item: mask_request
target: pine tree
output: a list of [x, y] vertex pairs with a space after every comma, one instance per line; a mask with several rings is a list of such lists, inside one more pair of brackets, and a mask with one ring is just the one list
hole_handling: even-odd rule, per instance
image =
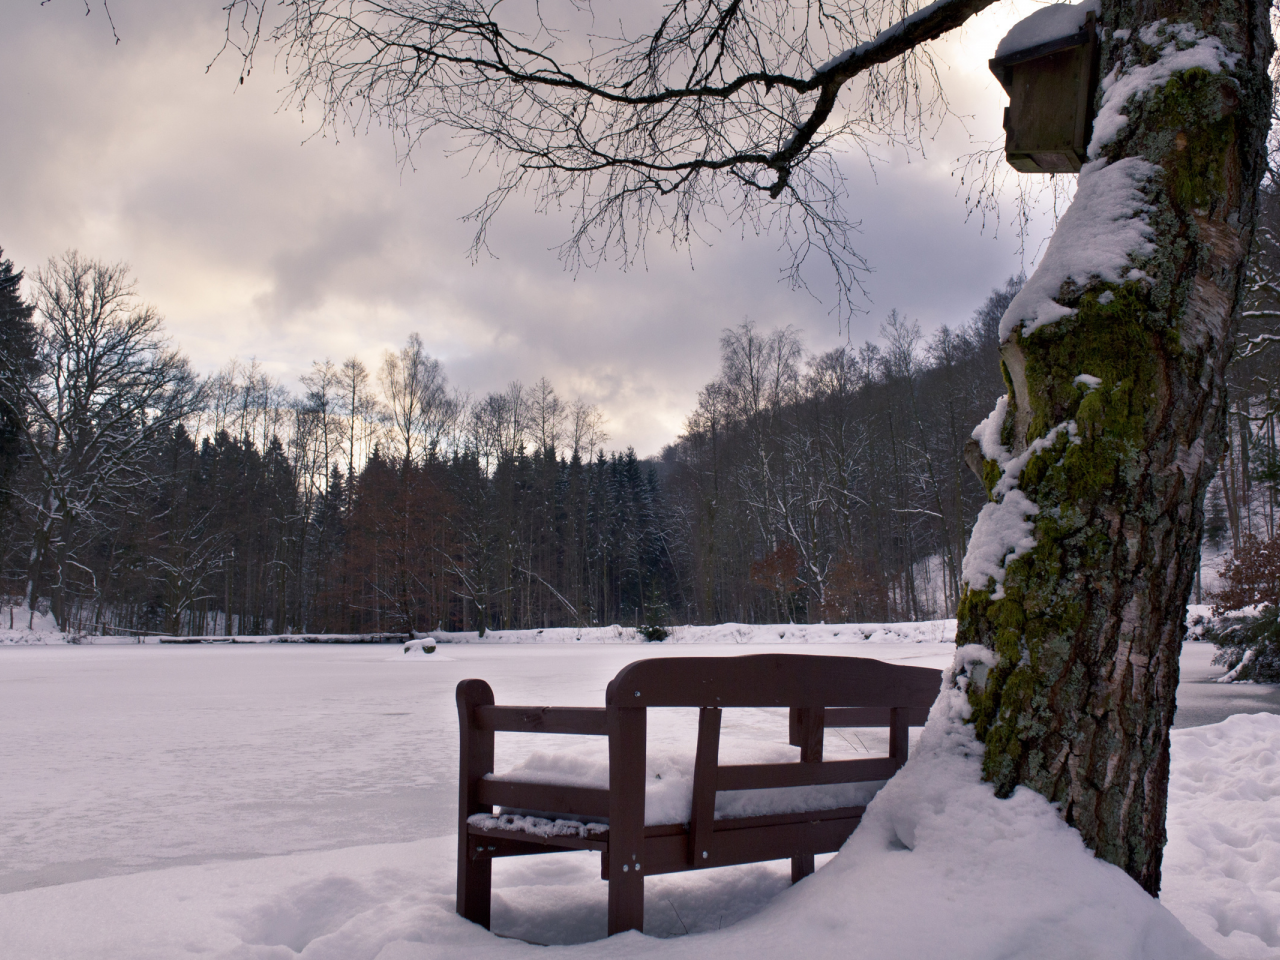
[[0, 537], [8, 530], [13, 486], [21, 458], [27, 406], [21, 384], [31, 384], [39, 370], [36, 361], [36, 330], [32, 320], [35, 307], [22, 299], [20, 287], [24, 275], [22, 271], [15, 271], [11, 260], [3, 259], [3, 249], [0, 247]]

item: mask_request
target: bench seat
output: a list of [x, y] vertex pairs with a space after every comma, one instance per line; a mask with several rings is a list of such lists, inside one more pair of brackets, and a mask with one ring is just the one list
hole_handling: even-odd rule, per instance
[[[688, 855], [690, 835], [688, 823], [645, 826], [643, 872], [652, 875], [789, 858], [801, 853], [812, 855], [837, 851], [860, 822], [866, 806], [854, 806], [802, 813], [793, 813], [715, 820], [707, 856], [691, 861]], [[608, 850], [608, 824], [557, 821], [516, 815], [488, 816], [481, 814], [470, 817], [468, 835], [474, 845], [484, 841], [484, 854], [490, 857], [555, 852], [566, 849]], [[608, 858], [602, 858], [601, 879], [609, 880]], [[503, 847], [489, 846], [489, 841], [501, 841]]]
[[[744, 790], [718, 789], [714, 817], [718, 819], [811, 811], [851, 806], [865, 806], [886, 780], [877, 780]], [[583, 788], [597, 790], [602, 811], [607, 803], [608, 760], [583, 757], [584, 750], [547, 752], [539, 750], [511, 769], [485, 776], [486, 789], [523, 789], [515, 784], [541, 784], [551, 788]], [[688, 824], [691, 820], [695, 761], [693, 754], [657, 754], [651, 746], [647, 756], [645, 784], [645, 825]], [[797, 758], [795, 748], [777, 743], [738, 742], [734, 758], [739, 766], [792, 764]], [[563, 809], [554, 803], [545, 809], [511, 807], [500, 812], [541, 814]], [[726, 742], [722, 739], [720, 773], [733, 769], [725, 763]], [[870, 752], [849, 749], [850, 759], [869, 759]], [[608, 821], [606, 813], [593, 817], [576, 817], [571, 819]], [[788, 722], [785, 715], [780, 718], [780, 728]]]

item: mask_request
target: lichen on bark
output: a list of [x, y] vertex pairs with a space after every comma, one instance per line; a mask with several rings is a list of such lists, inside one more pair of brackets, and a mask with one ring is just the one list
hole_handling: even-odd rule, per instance
[[[1216, 73], [1200, 67], [1179, 71], [1124, 106], [1128, 121], [1099, 154], [1110, 163], [1137, 156], [1158, 168], [1143, 186], [1153, 249], [1131, 259], [1135, 271], [1116, 283], [1095, 279], [1064, 283], [1055, 300], [1075, 312], [1026, 334], [1015, 328], [1002, 347], [1002, 366], [1011, 391], [1001, 439], [1017, 456], [1059, 424], [1074, 421], [1075, 429], [1029, 459], [1018, 478], [1018, 487], [1040, 508], [1034, 519], [1035, 547], [1006, 563], [1002, 599], [973, 583], [960, 604], [957, 643], [981, 643], [1000, 655], [997, 665], [969, 691], [976, 731], [986, 746], [984, 771], [1002, 797], [1026, 784], [1055, 802], [1097, 855], [1122, 867], [1153, 895], [1159, 892], [1171, 729], [1186, 605], [1199, 561], [1203, 497], [1225, 444], [1225, 374], [1252, 233], [1270, 109], [1267, 69], [1272, 53], [1268, 6], [1259, 2], [1107, 4], [1099, 19], [1104, 41], [1101, 73], [1153, 62], [1167, 43], [1185, 44], [1192, 31], [1150, 26], [1191, 24], [1197, 36], [1216, 37], [1233, 60]], [[1002, 475], [1000, 465], [988, 459], [980, 472], [989, 492]]]

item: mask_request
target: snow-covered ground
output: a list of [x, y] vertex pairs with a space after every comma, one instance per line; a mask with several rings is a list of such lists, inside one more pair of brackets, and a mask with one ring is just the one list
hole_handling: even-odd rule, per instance
[[[452, 688], [465, 676], [489, 679], [500, 702], [600, 705], [607, 680], [636, 657], [796, 651], [797, 636], [773, 638], [761, 630], [743, 642], [626, 645], [599, 642], [457, 643], [417, 657], [374, 646], [6, 646], [0, 649], [0, 956], [20, 958], [314, 958], [534, 957], [546, 952], [475, 928], [453, 915], [457, 727]], [[996, 802], [973, 776], [974, 751], [953, 726], [938, 725], [914, 753], [918, 759], [881, 794], [847, 848], [811, 879], [791, 889], [785, 862], [654, 878], [646, 885], [646, 933], [567, 949], [581, 956], [793, 957], [798, 951], [818, 956], [933, 957], [1208, 957], [1177, 921], [1226, 957], [1280, 956], [1280, 718], [1261, 714], [1176, 733], [1164, 910], [1115, 870], [1091, 858], [1034, 793]], [[580, 943], [603, 936], [606, 888], [594, 853], [500, 860], [495, 869], [494, 934], [544, 943]], [[824, 640], [821, 651], [944, 668], [955, 648], [901, 631], [894, 642]], [[786, 718], [764, 710], [726, 717], [726, 751], [786, 741]], [[695, 719], [684, 711], [652, 711], [650, 756], [689, 750]], [[831, 757], [884, 749], [861, 731], [828, 732]], [[548, 738], [499, 735], [498, 770], [509, 767]], [[554, 743], [589, 759], [597, 740], [555, 737]]]
[[[895, 623], [750, 625], [734, 623], [710, 625], [683, 625], [669, 627], [665, 644], [757, 644], [763, 642], [783, 644], [844, 643], [868, 641], [883, 643], [916, 642], [954, 642], [957, 621], [953, 618], [917, 622]], [[488, 630], [483, 638], [476, 632], [433, 631], [421, 636], [442, 644], [633, 644], [644, 640], [635, 627], [614, 625], [598, 627], [570, 627], [527, 630]], [[15, 620], [19, 629], [7, 629], [10, 606], [0, 607], [0, 643], [51, 644], [68, 642], [69, 638], [59, 632], [52, 616], [37, 613], [33, 630], [26, 630], [27, 611], [17, 610]], [[159, 636], [75, 636], [69, 641], [83, 645], [126, 645], [163, 642]], [[262, 644], [299, 641], [299, 635], [214, 636], [219, 640]], [[343, 634], [323, 638], [341, 641]], [[355, 640], [359, 635], [344, 635]]]
[[1174, 734], [1168, 822], [1169, 844], [1161, 899], [1191, 931], [1227, 957], [1280, 958], [1280, 717], [1269, 713], [1233, 716], [1218, 724], [1177, 730]]
[[5, 602], [0, 604], [0, 643], [36, 643], [61, 642], [65, 639], [59, 631], [55, 620], [49, 613], [33, 612], [17, 604]]

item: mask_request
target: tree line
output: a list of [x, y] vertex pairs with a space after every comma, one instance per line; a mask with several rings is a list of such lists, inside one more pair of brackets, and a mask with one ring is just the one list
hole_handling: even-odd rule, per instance
[[[416, 334], [371, 372], [359, 359], [316, 362], [292, 392], [250, 362], [201, 379], [165, 337], [160, 316], [139, 301], [126, 269], [68, 253], [34, 272], [23, 293], [24, 274], [0, 258], [0, 559], [10, 622], [47, 608], [64, 630], [209, 635], [307, 632], [360, 633], [686, 622], [891, 621], [953, 615], [960, 597], [960, 567], [970, 529], [986, 497], [964, 454], [970, 433], [1006, 389], [995, 365], [999, 319], [1023, 281], [1010, 277], [965, 321], [925, 337], [918, 324], [891, 310], [876, 341], [810, 355], [793, 327], [764, 332], [749, 322], [723, 332], [719, 374], [701, 390], [681, 436], [656, 457], [642, 461], [632, 450], [607, 452], [603, 414], [589, 403], [564, 400], [546, 379], [471, 399], [456, 390]], [[1246, 344], [1237, 371], [1235, 439], [1210, 499], [1210, 537], [1275, 536], [1275, 383]], [[1255, 271], [1255, 341], [1267, 346], [1268, 285]]]
[[685, 609], [694, 620], [908, 620], [953, 614], [959, 598], [960, 563], [972, 524], [986, 494], [965, 463], [964, 446], [974, 425], [987, 414], [1004, 387], [994, 362], [999, 318], [1022, 282], [1013, 277], [957, 329], [945, 325], [926, 341], [918, 324], [892, 311], [881, 329], [881, 342], [845, 346], [806, 358], [797, 332], [788, 328], [761, 335], [749, 323], [723, 334], [721, 375], [703, 390], [683, 436], [663, 453], [665, 492], [679, 557]]
[[967, 426], [1000, 388], [977, 374], [993, 347], [994, 323], [1016, 284], [995, 295], [978, 318], [957, 333], [944, 329], [925, 345], [917, 325], [891, 314], [884, 346], [847, 347], [808, 358], [794, 329], [762, 333], [749, 324], [724, 332], [721, 374], [705, 388], [682, 436], [658, 457], [643, 462], [631, 451], [607, 453], [603, 415], [590, 403], [564, 401], [546, 379], [472, 399], [460, 394], [415, 334], [372, 372], [358, 359], [316, 362], [292, 392], [250, 362], [201, 379], [165, 336], [161, 317], [140, 301], [126, 269], [69, 253], [25, 276], [0, 260], [0, 407], [0, 546], [9, 611], [48, 609], [64, 629], [198, 634], [389, 631], [690, 621], [923, 616], [954, 605], [956, 566], [981, 489], [955, 468]]

